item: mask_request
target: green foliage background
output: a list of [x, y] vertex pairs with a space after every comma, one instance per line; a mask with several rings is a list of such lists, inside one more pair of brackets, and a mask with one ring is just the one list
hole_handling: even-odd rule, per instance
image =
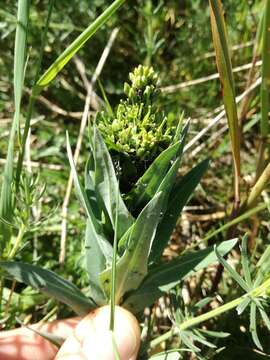
[[[116, 106], [123, 95], [123, 85], [132, 69], [139, 64], [151, 64], [159, 74], [159, 82], [162, 87], [195, 79], [215, 73], [216, 69], [211, 33], [208, 4], [205, 0], [180, 1], [176, 0], [144, 1], [128, 1], [78, 54], [85, 65], [88, 78], [92, 76], [112, 29], [118, 26], [120, 30], [100, 78], [101, 83], [112, 106]], [[83, 261], [81, 250], [84, 239], [85, 218], [73, 192], [69, 207], [67, 255], [64, 267], [60, 267], [58, 261], [61, 225], [61, 207], [69, 174], [69, 167], [66, 153], [65, 132], [69, 131], [71, 144], [74, 148], [79, 128], [79, 119], [57, 114], [49, 107], [38, 101], [34, 112], [32, 129], [31, 160], [43, 165], [40, 170], [40, 184], [46, 183], [46, 189], [41, 208], [41, 217], [46, 218], [37, 232], [31, 231], [27, 233], [24, 249], [18, 254], [17, 259], [38, 264], [59, 272], [72, 281], [80, 288], [86, 287], [88, 280], [80, 268]], [[232, 196], [231, 162], [228, 137], [224, 135], [213, 143], [203, 143], [207, 136], [200, 140], [203, 149], [193, 158], [188, 151], [184, 158], [183, 171], [191, 168], [191, 164], [210, 156], [212, 160], [212, 166], [190, 204], [203, 207], [208, 212], [228, 211], [227, 206]], [[109, 5], [112, 1], [96, 0], [55, 1], [42, 68], [44, 71], [73, 39]], [[0, 159], [4, 159], [6, 155], [8, 134], [13, 108], [12, 96], [13, 54], [16, 19], [16, 0], [1, 0], [0, 23]], [[172, 118], [178, 117], [182, 111], [191, 119], [189, 135], [190, 139], [205, 126], [207, 117], [222, 104], [222, 99], [219, 81], [213, 80], [169, 94], [163, 93], [158, 104]], [[254, 40], [262, 7], [262, 0], [237, 1], [225, 0], [224, 6], [231, 45], [244, 44]], [[72, 61], [56, 79], [51, 87], [42, 94], [52, 103], [69, 112], [82, 112], [85, 93], [84, 85]], [[8, 327], [14, 327], [15, 317], [33, 314], [31, 321], [37, 321], [54, 308], [56, 304], [53, 300], [48, 301], [41, 295], [18, 284], [16, 290], [21, 299], [15, 296], [10, 310], [12, 314], [8, 321]], [[28, 61], [26, 75], [26, 87], [31, 87], [39, 51], [42, 30], [47, 10], [47, 1], [31, 1], [28, 43]], [[259, 138], [256, 121], [259, 111], [257, 94], [252, 99], [247, 123], [256, 123], [247, 131], [243, 147], [243, 177], [255, 169], [253, 158]], [[180, 250], [196, 245], [196, 240], [209, 230], [218, 227], [222, 222], [214, 220], [202, 223], [192, 221], [187, 236], [181, 234], [181, 224], [175, 234]], [[261, 251], [263, 242], [269, 242], [267, 213], [258, 220], [262, 225], [257, 233], [255, 259]], [[246, 46], [232, 52], [233, 67], [251, 62], [252, 46]], [[237, 95], [244, 91], [248, 71], [242, 71], [235, 74], [236, 89]], [[222, 284], [221, 295], [229, 301], [237, 292], [226, 279]], [[233, 333], [245, 320], [232, 316], [234, 321], [227, 317], [223, 323], [224, 327], [228, 326]], [[78, 166], [78, 173], [83, 174], [83, 167], [88, 156], [87, 141], [84, 141]], [[58, 304], [57, 313], [62, 317], [70, 315], [69, 310]], [[239, 339], [239, 343], [252, 343], [243, 333]], [[28, 94], [25, 90], [23, 100], [23, 111], [26, 109]], [[241, 227], [243, 231], [252, 228], [248, 222]], [[232, 340], [226, 340], [234, 347], [242, 346]], [[101, 96], [101, 90], [97, 85], [96, 92]], [[265, 343], [270, 335], [265, 335]], [[52, 164], [57, 170], [51, 169]], [[201, 215], [199, 210], [195, 215]]]

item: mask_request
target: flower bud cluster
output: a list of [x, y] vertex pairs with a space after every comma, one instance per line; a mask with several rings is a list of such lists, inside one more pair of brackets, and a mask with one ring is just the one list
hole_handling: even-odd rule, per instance
[[103, 112], [97, 116], [97, 124], [104, 137], [105, 141], [109, 147], [112, 147], [119, 152], [132, 156], [140, 160], [151, 160], [157, 156], [161, 151], [169, 145], [176, 127], [168, 126], [167, 118], [162, 111], [158, 108], [160, 92], [157, 87], [158, 80], [158, 76], [152, 67], [139, 65], [133, 72], [129, 74], [130, 83], [124, 83], [124, 92], [127, 99], [122, 99], [117, 107], [113, 117]]

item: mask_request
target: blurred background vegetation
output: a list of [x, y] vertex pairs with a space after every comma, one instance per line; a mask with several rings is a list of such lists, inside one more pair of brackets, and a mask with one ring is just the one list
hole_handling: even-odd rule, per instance
[[[223, 101], [218, 78], [206, 80], [208, 76], [217, 73], [210, 27], [208, 2], [204, 0], [181, 1], [173, 0], [135, 0], [124, 5], [77, 55], [85, 67], [85, 74], [90, 81], [113, 29], [119, 30], [99, 79], [111, 106], [115, 107], [123, 96], [123, 85], [130, 71], [140, 64], [152, 65], [159, 75], [159, 85], [162, 90], [158, 105], [173, 119], [178, 118], [183, 110], [185, 119], [191, 118], [188, 140], [192, 140], [219, 112]], [[82, 288], [86, 286], [88, 281], [81, 267], [83, 261], [81, 250], [84, 239], [84, 216], [73, 191], [68, 209], [68, 229], [65, 265], [59, 265], [61, 226], [61, 209], [70, 171], [66, 153], [65, 132], [69, 131], [71, 145], [76, 146], [86, 94], [84, 82], [75, 62], [71, 61], [48, 89], [38, 98], [32, 119], [31, 150], [32, 172], [40, 172], [39, 187], [46, 185], [46, 189], [33, 214], [36, 220], [44, 219], [36, 231], [28, 231], [24, 247], [17, 255], [17, 259], [38, 264], [59, 272]], [[207, 157], [212, 159], [210, 167], [199, 187], [180, 218], [165, 256], [171, 257], [190, 247], [196, 247], [209, 230], [213, 230], [228, 221], [233, 197], [231, 156], [225, 118], [223, 119], [186, 151], [180, 173], [184, 173], [195, 163]], [[55, 2], [42, 67], [44, 71], [73, 39], [97, 17], [111, 2], [107, 0], [63, 0]], [[13, 111], [13, 53], [16, 22], [17, 0], [1, 0], [0, 23], [0, 165], [3, 166], [7, 150], [9, 130]], [[249, 0], [243, 1], [227, 0], [223, 2], [232, 50], [232, 62], [234, 68], [251, 63], [255, 37], [263, 4], [263, 0]], [[9, 328], [16, 324], [16, 317], [33, 322], [41, 319], [48, 313], [52, 316], [64, 317], [71, 315], [66, 308], [21, 285], [16, 285], [16, 291], [9, 309], [11, 315], [6, 323]], [[258, 125], [259, 115], [258, 87], [253, 93], [244, 122], [244, 137], [242, 141], [243, 175], [243, 185], [251, 183], [250, 174], [254, 174], [259, 137]], [[23, 111], [26, 107], [38, 57], [42, 31], [48, 8], [46, 0], [31, 2], [28, 42], [28, 58], [23, 105]], [[237, 351], [242, 355], [244, 350], [253, 360], [264, 356], [254, 351], [250, 335], [246, 335], [246, 320], [231, 313], [218, 320], [213, 326], [237, 334], [225, 340], [227, 351], [215, 356], [220, 359], [237, 358]], [[269, 243], [269, 212], [265, 212], [241, 224], [240, 230], [250, 232], [254, 260], [260, 252], [263, 244]], [[191, 281], [185, 285], [197, 299], [208, 294], [211, 283], [211, 270], [202, 274], [194, 289]], [[236, 94], [240, 94], [245, 90], [248, 77], [248, 68], [235, 72]], [[225, 278], [220, 285], [219, 294], [228, 301], [237, 295], [237, 290], [230, 286], [230, 280]], [[96, 95], [91, 107], [92, 112], [102, 109], [103, 99], [101, 87], [97, 83], [94, 90]], [[162, 306], [157, 303], [154, 315], [158, 331], [169, 325], [167, 320], [162, 320]], [[82, 174], [88, 154], [87, 141], [83, 142], [78, 164], [78, 172]], [[211, 243], [226, 238], [220, 233]], [[203, 79], [200, 83], [190, 85], [189, 81]], [[265, 335], [262, 342], [269, 343], [269, 335]], [[261, 74], [259, 65], [256, 69], [256, 75]], [[228, 348], [234, 350], [233, 357]]]

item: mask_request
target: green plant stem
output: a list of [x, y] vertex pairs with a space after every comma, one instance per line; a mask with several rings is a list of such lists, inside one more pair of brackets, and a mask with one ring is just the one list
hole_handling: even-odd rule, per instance
[[[16, 188], [18, 189], [22, 167], [24, 156], [25, 149], [25, 145], [30, 127], [30, 123], [37, 95], [38, 95], [37, 89], [33, 86], [30, 97], [26, 116], [24, 130], [22, 138], [20, 150], [17, 165], [16, 174], [16, 178], [15, 182], [16, 184]], [[44, 30], [41, 41], [40, 54], [38, 58], [36, 71], [34, 81], [35, 85], [40, 75], [41, 65], [42, 61], [47, 38], [47, 34], [50, 22], [52, 12], [55, 0], [50, 0], [48, 12]]]
[[115, 295], [116, 291], [116, 275], [117, 255], [117, 246], [118, 248], [117, 240], [118, 220], [119, 202], [119, 198], [120, 194], [118, 193], [117, 197], [116, 206], [115, 227], [114, 237], [113, 248], [112, 270], [111, 279], [110, 300], [110, 329], [112, 332], [112, 337], [113, 335], [114, 328], [115, 322], [115, 307], [116, 299]]
[[253, 208], [245, 212], [239, 216], [235, 218], [211, 233], [202, 240], [205, 242], [206, 242], [210, 239], [218, 234], [223, 231], [226, 230], [242, 221], [259, 212], [267, 208], [268, 204], [263, 203], [255, 208]]
[[[14, 206], [14, 200], [12, 188], [14, 159], [14, 151], [16, 139], [16, 132], [19, 137], [21, 102], [24, 78], [25, 66], [26, 41], [29, 16], [29, 0], [20, 0], [18, 3], [17, 19], [14, 54], [14, 78], [13, 82], [14, 92], [14, 101], [15, 109], [12, 123], [10, 133], [8, 146], [7, 159], [4, 170], [3, 180], [0, 198], [0, 216], [5, 220], [12, 222]], [[10, 228], [4, 223], [0, 222], [0, 233], [3, 239], [0, 250], [2, 253], [6, 244], [10, 240], [11, 234]]]
[[256, 183], [251, 190], [247, 199], [243, 204], [240, 209], [240, 212], [242, 212], [250, 209], [254, 207], [259, 197], [268, 184], [270, 179], [270, 162], [263, 171]]
[[22, 223], [21, 225], [17, 236], [13, 247], [7, 257], [7, 260], [12, 260], [16, 254], [17, 251], [21, 243], [26, 230], [26, 228], [25, 224]]
[[154, 348], [162, 342], [168, 340], [172, 336], [177, 334], [182, 331], [199, 324], [230, 310], [237, 307], [244, 300], [248, 297], [253, 298], [257, 298], [263, 296], [268, 288], [270, 287], [270, 277], [262, 284], [249, 292], [234, 300], [208, 312], [204, 314], [198, 316], [194, 318], [188, 319], [181, 324], [180, 326], [176, 327], [150, 342], [150, 348]]

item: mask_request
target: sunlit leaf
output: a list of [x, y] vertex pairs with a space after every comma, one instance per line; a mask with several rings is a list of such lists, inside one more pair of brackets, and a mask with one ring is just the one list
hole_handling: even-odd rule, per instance
[[[181, 281], [195, 272], [205, 268], [218, 260], [213, 247], [208, 247], [207, 249], [191, 252], [161, 265], [152, 266], [143, 282], [137, 290], [132, 292], [127, 298], [124, 303], [124, 306], [136, 313], [142, 311], [146, 306], [150, 306], [156, 300], [163, 295], [163, 293], [168, 291], [181, 282]], [[225, 255], [234, 247], [237, 242], [235, 239], [222, 242], [218, 247], [219, 253]]]
[[92, 309], [96, 307], [96, 304], [89, 299], [73, 284], [51, 271], [30, 264], [15, 262], [0, 262], [0, 267], [6, 271], [11, 277], [20, 282], [22, 282], [40, 291], [50, 297], [53, 297], [71, 307], [78, 315], [85, 315]]

